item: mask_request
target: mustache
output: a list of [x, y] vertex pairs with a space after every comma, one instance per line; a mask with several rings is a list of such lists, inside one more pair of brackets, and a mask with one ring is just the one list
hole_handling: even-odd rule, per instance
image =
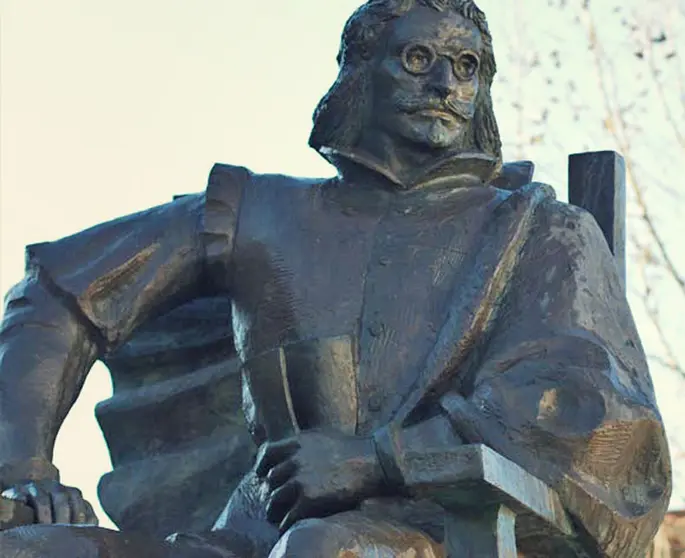
[[413, 113], [428, 110], [442, 111], [464, 120], [471, 120], [472, 116], [469, 110], [463, 104], [456, 100], [448, 98], [441, 100], [433, 98], [418, 98], [402, 96], [396, 99], [396, 106], [402, 111], [408, 113]]

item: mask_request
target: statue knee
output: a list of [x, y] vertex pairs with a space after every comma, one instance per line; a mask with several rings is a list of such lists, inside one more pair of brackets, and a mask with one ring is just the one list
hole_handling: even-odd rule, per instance
[[344, 527], [323, 519], [308, 519], [299, 522], [284, 534], [271, 552], [268, 558], [329, 558], [333, 556], [344, 558], [354, 558], [360, 555], [352, 550], [354, 538], [353, 533]]
[[5, 531], [0, 533], [0, 556], [7, 558], [32, 558], [36, 554], [27, 554], [25, 551], [24, 545], [22, 545], [20, 540], [13, 531]]
[[5, 558], [62, 558], [66, 557], [75, 558], [96, 558], [100, 555], [96, 548], [87, 541], [74, 536], [68, 527], [57, 525], [31, 525], [0, 532], [0, 557]]
[[36, 558], [54, 556], [49, 549], [49, 540], [46, 539], [35, 526], [26, 526], [0, 532], [0, 555], [4, 558]]

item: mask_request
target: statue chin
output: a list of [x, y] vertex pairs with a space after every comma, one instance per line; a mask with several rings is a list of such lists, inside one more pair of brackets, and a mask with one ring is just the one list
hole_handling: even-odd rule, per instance
[[414, 148], [423, 151], [434, 151], [455, 150], [466, 147], [463, 140], [465, 133], [465, 123], [455, 121], [454, 119], [449, 119], [438, 117], [433, 117], [429, 118], [421, 116], [414, 116], [415, 121], [409, 126], [405, 130], [401, 130], [401, 136], [410, 142]]

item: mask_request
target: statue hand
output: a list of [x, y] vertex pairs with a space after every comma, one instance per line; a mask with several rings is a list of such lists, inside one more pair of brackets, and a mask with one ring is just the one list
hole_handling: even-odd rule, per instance
[[383, 474], [371, 439], [345, 435], [340, 433], [327, 433], [316, 431], [306, 431], [292, 438], [277, 442], [265, 443], [260, 450], [255, 469], [257, 476], [266, 480], [269, 486], [270, 495], [267, 507], [267, 518], [284, 532], [296, 522], [304, 518], [325, 516], [352, 508], [365, 498], [378, 494], [383, 486]]
[[13, 486], [3, 491], [0, 497], [21, 502], [32, 508], [35, 513], [35, 523], [44, 524], [59, 524], [98, 525], [98, 520], [91, 505], [84, 499], [80, 490], [76, 488], [64, 486], [53, 480], [31, 482]]

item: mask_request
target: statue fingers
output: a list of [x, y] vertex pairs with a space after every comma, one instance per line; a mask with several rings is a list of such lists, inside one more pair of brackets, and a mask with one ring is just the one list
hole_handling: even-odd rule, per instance
[[50, 493], [51, 502], [52, 508], [53, 522], [59, 524], [67, 524], [72, 523], [71, 516], [71, 509], [69, 495], [68, 491], [63, 486], [56, 486]]
[[266, 479], [272, 491], [281, 486], [291, 478], [297, 470], [297, 463], [292, 460], [286, 460], [272, 468], [267, 474]]
[[88, 501], [84, 500], [83, 501], [86, 507], [86, 520], [84, 524], [96, 526], [100, 525], [99, 524], [99, 520], [91, 504]]
[[36, 513], [36, 519], [38, 524], [52, 524], [54, 521], [51, 497], [49, 492], [37, 484], [32, 482], [26, 485], [26, 491], [28, 496], [27, 503]]
[[270, 497], [266, 507], [267, 520], [273, 524], [280, 524], [286, 516], [298, 502], [300, 498], [301, 490], [299, 484], [293, 481], [290, 481], [274, 491]]
[[309, 503], [305, 498], [299, 497], [280, 523], [279, 528], [280, 533], [283, 534], [296, 523], [311, 516]]
[[68, 488], [67, 490], [71, 520], [70, 523], [78, 525], [97, 524], [97, 519], [94, 520], [94, 513], [91, 506], [84, 498], [80, 490], [76, 488]]
[[291, 456], [299, 447], [298, 439], [291, 438], [277, 442], [266, 442], [260, 449], [256, 460], [255, 471], [258, 477], [262, 478], [275, 466]]
[[[23, 504], [26, 509], [30, 510], [32, 516], [29, 520], [29, 513], [21, 520], [23, 525], [36, 523], [36, 517], [35, 510], [29, 503], [29, 496], [26, 486], [13, 486], [3, 491], [0, 495], [1, 498]], [[0, 531], [7, 527], [0, 527]], [[12, 526], [16, 526], [13, 523]], [[2, 524], [1, 520], [0, 524]]]
[[15, 486], [5, 489], [0, 495], [2, 498], [28, 504], [28, 493], [25, 487], [21, 487]]
[[84, 500], [80, 490], [76, 488], [66, 487], [55, 481], [37, 481], [9, 488], [2, 493], [2, 497], [8, 499], [24, 503], [35, 512], [35, 522], [41, 524], [82, 524], [97, 525], [98, 521], [91, 505]]
[[86, 512], [85, 503], [79, 490], [75, 488], [71, 488], [67, 491], [69, 504], [71, 520], [69, 521], [73, 524], [84, 524], [86, 520]]

